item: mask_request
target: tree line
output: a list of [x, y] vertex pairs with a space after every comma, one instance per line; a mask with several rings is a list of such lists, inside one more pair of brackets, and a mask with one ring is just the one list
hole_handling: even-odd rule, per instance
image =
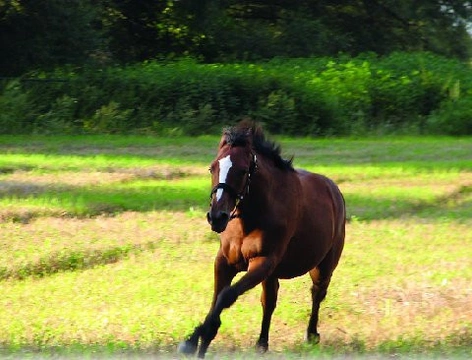
[[448, 57], [466, 59], [471, 56], [472, 42], [467, 28], [472, 16], [471, 1], [439, 0], [398, 1], [388, 0], [251, 0], [244, 1], [224, 0], [23, 0], [0, 0], [0, 76], [19, 76], [28, 72], [48, 70], [65, 65], [80, 66], [104, 66], [129, 64], [149, 60], [191, 57], [205, 63], [224, 62], [257, 61], [280, 57], [288, 58], [330, 56], [345, 54], [354, 56], [368, 52], [384, 55], [397, 51], [428, 51]]

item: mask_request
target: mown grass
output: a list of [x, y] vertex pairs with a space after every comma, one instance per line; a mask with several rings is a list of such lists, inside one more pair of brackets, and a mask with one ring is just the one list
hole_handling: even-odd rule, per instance
[[[212, 262], [218, 246], [217, 238], [208, 228], [204, 216], [208, 200], [209, 180], [206, 171], [218, 141], [215, 137], [166, 139], [131, 137], [0, 137], [0, 354], [5, 356], [103, 355], [117, 354], [174, 356], [175, 346], [205, 315], [211, 299], [212, 283]], [[321, 313], [321, 346], [313, 347], [302, 344], [311, 301], [308, 276], [282, 282], [279, 303], [274, 316], [271, 334], [271, 356], [305, 358], [341, 355], [407, 354], [470, 356], [472, 339], [472, 138], [325, 139], [321, 140], [281, 138], [284, 154], [295, 155], [295, 165], [329, 175], [338, 182], [346, 197], [349, 217], [346, 248]], [[235, 305], [224, 313], [221, 330], [210, 350], [210, 356], [234, 358], [251, 356], [260, 321], [259, 289], [255, 289], [242, 296]]]

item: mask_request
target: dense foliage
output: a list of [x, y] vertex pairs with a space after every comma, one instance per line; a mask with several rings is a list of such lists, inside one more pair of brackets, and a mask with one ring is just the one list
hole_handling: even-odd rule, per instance
[[66, 0], [0, 0], [0, 76], [17, 76], [32, 70], [45, 70], [68, 64], [79, 66], [86, 64], [102, 65], [135, 63], [147, 60], [188, 56], [200, 59], [208, 63], [233, 61], [258, 61], [276, 56], [291, 57], [336, 56], [340, 53], [352, 55], [369, 52], [385, 55], [395, 51], [429, 51], [446, 56], [465, 59], [470, 56], [472, 43], [466, 28], [472, 17], [471, 1], [441, 0], [394, 1], [390, 0], [277, 0], [251, 0], [242, 2], [233, 0], [160, 0]]
[[[276, 59], [262, 63], [201, 64], [191, 60], [182, 60], [174, 62], [148, 62], [141, 65], [109, 67], [105, 70], [88, 70], [79, 73], [63, 70], [41, 75], [27, 81], [16, 80], [3, 83], [0, 98], [0, 133], [93, 133], [198, 134], [219, 132], [222, 127], [246, 115], [264, 123], [270, 132], [297, 135], [338, 135], [404, 132], [413, 133], [472, 134], [472, 77], [469, 66], [457, 61], [426, 53], [394, 53], [386, 57], [367, 55], [352, 57], [300, 59]], [[60, 81], [40, 81], [44, 77]]]
[[231, 0], [141, 0], [0, 0], [0, 133], [181, 133], [196, 134], [213, 131], [241, 116], [249, 115], [265, 123], [271, 131], [289, 134], [343, 134], [402, 131], [468, 134], [472, 132], [470, 121], [472, 111], [471, 88], [467, 66], [460, 63], [471, 56], [472, 42], [468, 29], [472, 16], [472, 7], [469, 1], [447, 0], [396, 1], [388, 0], [313, 0], [287, 1], [251, 0], [242, 2]]

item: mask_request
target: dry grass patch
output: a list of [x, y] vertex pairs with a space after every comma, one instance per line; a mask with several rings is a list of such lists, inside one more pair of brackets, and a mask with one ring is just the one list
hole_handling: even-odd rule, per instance
[[[173, 212], [152, 212], [144, 214], [127, 212], [114, 217], [102, 216], [86, 219], [47, 217], [39, 218], [24, 224], [16, 223], [0, 223], [0, 229], [3, 240], [0, 244], [0, 278], [23, 278], [27, 276], [44, 276], [61, 271], [83, 269], [107, 263], [116, 262], [132, 254], [157, 248], [161, 242], [173, 242], [176, 246], [180, 245], [189, 234], [194, 234], [196, 239], [206, 239], [210, 230], [206, 228], [204, 219], [190, 219], [191, 213]], [[189, 224], [183, 228], [176, 228], [174, 224], [184, 222]], [[189, 225], [193, 222], [198, 223], [200, 227]]]
[[28, 186], [34, 186], [40, 189], [50, 188], [81, 187], [92, 185], [100, 186], [101, 185], [129, 181], [135, 178], [135, 174], [128, 172], [104, 172], [100, 171], [84, 172], [73, 172], [69, 171], [49, 173], [43, 173], [18, 171], [6, 177], [4, 184], [6, 192], [10, 191], [13, 195], [15, 192], [15, 188], [28, 188]]
[[112, 167], [101, 170], [81, 171], [42, 172], [18, 170], [2, 176], [2, 182], [0, 185], [0, 195], [5, 194], [28, 193], [35, 189], [47, 188], [76, 187], [83, 187], [93, 185], [97, 186], [116, 183], [121, 183], [139, 179], [147, 179], [170, 180], [192, 176], [200, 176], [206, 174], [206, 170], [198, 168], [185, 166], [173, 167], [166, 165], [158, 165], [156, 166], [133, 168], [116, 168]]
[[205, 203], [199, 200], [195, 201], [189, 194], [194, 194], [201, 198], [204, 190], [201, 184], [203, 179], [207, 178], [207, 168], [175, 165], [158, 165], [138, 167], [131, 165], [127, 167], [103, 166], [99, 169], [83, 167], [79, 170], [36, 169], [28, 171], [17, 169], [7, 174], [0, 175], [0, 201], [2, 205], [0, 211], [0, 221], [12, 221], [26, 223], [35, 218], [44, 216], [51, 217], [86, 217], [104, 214], [111, 215], [127, 211], [142, 211], [160, 209], [180, 210]]
[[345, 314], [328, 310], [328, 316], [332, 319], [323, 321], [328, 343], [340, 342], [346, 344], [362, 339], [363, 343], [369, 348], [375, 348], [386, 342], [402, 339], [421, 339], [421, 343], [432, 345], [443, 343], [453, 342], [452, 336], [468, 332], [469, 340], [472, 335], [471, 329], [472, 309], [472, 290], [469, 282], [459, 279], [454, 279], [442, 285], [438, 286], [430, 282], [420, 282], [411, 276], [404, 279], [402, 284], [393, 284], [389, 282], [380, 281], [376, 286], [359, 286], [358, 291], [348, 294], [345, 298], [352, 308]]

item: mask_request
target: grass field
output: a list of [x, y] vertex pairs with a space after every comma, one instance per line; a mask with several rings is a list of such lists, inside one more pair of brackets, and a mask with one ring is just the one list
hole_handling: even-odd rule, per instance
[[[204, 220], [209, 191], [208, 167], [218, 141], [216, 137], [182, 138], [108, 137], [0, 137], [0, 357], [123, 355], [173, 357], [177, 343], [205, 317], [211, 300], [213, 260], [219, 241]], [[345, 250], [322, 308], [320, 322], [321, 344], [313, 348], [302, 343], [310, 308], [310, 281], [307, 276], [281, 282], [279, 301], [271, 327], [271, 354], [275, 357], [309, 358], [341, 355], [358, 356], [411, 355], [472, 357], [472, 138], [305, 139], [280, 138], [284, 154], [295, 157], [295, 166], [323, 173], [337, 181], [346, 198], [349, 218]], [[260, 289], [256, 288], [241, 297], [222, 317], [223, 325], [209, 352], [208, 357], [248, 357], [257, 338], [261, 316], [259, 301]]]

